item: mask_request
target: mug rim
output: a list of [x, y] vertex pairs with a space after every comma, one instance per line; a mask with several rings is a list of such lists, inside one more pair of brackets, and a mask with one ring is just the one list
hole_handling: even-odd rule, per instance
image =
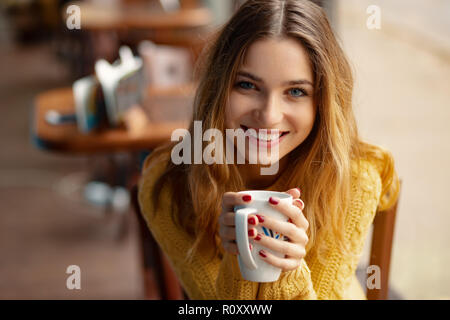
[[[243, 194], [248, 194], [250, 195], [255, 194], [255, 196], [258, 194], [269, 193], [281, 199], [282, 200], [288, 199], [292, 199], [292, 195], [288, 194], [288, 193], [276, 191], [264, 190], [243, 190], [245, 191], [240, 191], [236, 193]], [[259, 199], [251, 199], [254, 200], [261, 200]]]

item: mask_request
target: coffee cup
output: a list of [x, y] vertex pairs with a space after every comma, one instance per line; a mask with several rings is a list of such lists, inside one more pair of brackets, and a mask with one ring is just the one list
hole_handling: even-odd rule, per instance
[[[283, 254], [276, 252], [264, 247], [255, 242], [251, 251], [248, 233], [248, 216], [252, 214], [259, 214], [284, 221], [288, 221], [288, 217], [283, 214], [269, 204], [270, 197], [275, 197], [279, 198], [281, 202], [292, 204], [293, 199], [291, 195], [281, 192], [257, 190], [255, 191], [242, 191], [238, 193], [251, 195], [252, 200], [249, 204], [241, 205], [234, 207], [235, 216], [236, 240], [239, 252], [238, 257], [238, 262], [241, 274], [245, 280], [256, 282], [272, 282], [277, 281], [281, 273], [281, 269], [269, 264], [260, 257], [259, 251], [264, 250], [280, 258], [284, 258]], [[258, 233], [277, 239], [281, 241], [285, 241], [284, 236], [275, 231], [263, 226], [258, 225], [256, 228]]]

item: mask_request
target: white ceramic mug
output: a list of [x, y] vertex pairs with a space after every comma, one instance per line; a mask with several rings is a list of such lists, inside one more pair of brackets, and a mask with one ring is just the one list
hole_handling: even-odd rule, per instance
[[[282, 270], [269, 264], [260, 258], [259, 253], [262, 249], [282, 258], [285, 256], [281, 253], [275, 252], [254, 242], [252, 251], [250, 248], [250, 244], [248, 234], [248, 216], [252, 214], [258, 214], [285, 221], [289, 218], [274, 208], [269, 203], [269, 197], [275, 197], [279, 198], [281, 202], [285, 202], [292, 204], [293, 199], [291, 195], [282, 192], [266, 191], [242, 191], [238, 193], [251, 195], [252, 200], [249, 204], [241, 205], [234, 208], [235, 214], [236, 240], [239, 252], [238, 261], [241, 273], [245, 280], [256, 282], [270, 282], [277, 281]], [[256, 228], [259, 233], [284, 241], [284, 236], [274, 231], [259, 225]]]

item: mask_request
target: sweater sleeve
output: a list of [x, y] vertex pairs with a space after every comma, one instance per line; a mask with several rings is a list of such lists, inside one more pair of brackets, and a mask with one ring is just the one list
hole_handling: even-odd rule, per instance
[[351, 247], [351, 254], [346, 255], [338, 249], [330, 236], [323, 240], [327, 242], [328, 248], [326, 256], [319, 260], [316, 252], [313, 248], [307, 254], [298, 269], [287, 272], [283, 272], [277, 282], [261, 284], [258, 299], [283, 299], [290, 300], [297, 299], [301, 300], [320, 299], [345, 299], [347, 290], [355, 273], [369, 229], [374, 219], [382, 188], [380, 175], [375, 166], [366, 162], [361, 166], [361, 178], [360, 185], [357, 185], [354, 178], [352, 185], [352, 195], [350, 207], [345, 220], [345, 240], [349, 242]]
[[175, 224], [172, 218], [172, 205], [166, 186], [161, 192], [160, 202], [162, 203], [157, 212], [153, 212], [152, 198], [153, 186], [165, 167], [164, 161], [155, 161], [149, 162], [147, 158], [144, 165], [143, 174], [139, 183], [139, 202], [142, 214], [153, 236], [168, 259], [190, 299], [237, 299], [241, 300], [256, 299], [258, 288], [258, 283], [247, 281], [241, 277], [236, 257], [227, 253], [214, 259], [208, 250], [200, 250], [188, 262], [185, 258], [194, 241], [192, 236]]

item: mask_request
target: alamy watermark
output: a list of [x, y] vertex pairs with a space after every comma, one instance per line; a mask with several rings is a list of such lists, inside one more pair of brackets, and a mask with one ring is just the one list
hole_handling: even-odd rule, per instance
[[[81, 268], [77, 265], [69, 265], [66, 270], [66, 274], [69, 274], [66, 281], [66, 285], [67, 289], [72, 290], [81, 290]], [[371, 290], [376, 289], [381, 289], [381, 270], [379, 266], [375, 265], [371, 265], [366, 268], [367, 277], [366, 284], [367, 288]], [[190, 312], [185, 311], [185, 314], [190, 314]], [[208, 314], [211, 312], [209, 310]]]
[[366, 24], [366, 25], [369, 30], [377, 29], [381, 29], [381, 9], [379, 6], [375, 5], [371, 5], [367, 7], [366, 12], [366, 13], [370, 15], [367, 19]]
[[66, 281], [66, 285], [67, 289], [72, 290], [77, 289], [75, 290], [80, 290], [81, 288], [81, 270], [79, 266], [77, 265], [69, 265], [66, 270], [66, 274], [70, 274]]
[[[181, 141], [173, 147], [171, 154], [171, 159], [174, 164], [199, 164], [203, 163], [210, 164], [235, 164], [235, 146], [237, 150], [236, 159], [236, 164], [244, 164], [246, 161], [245, 154], [248, 158], [248, 163], [265, 165], [270, 167], [261, 167], [260, 171], [262, 175], [273, 175], [277, 173], [279, 168], [279, 144], [282, 132], [274, 128], [273, 130], [263, 129], [258, 130], [250, 128], [244, 131], [243, 129], [226, 129], [224, 138], [221, 130], [214, 128], [210, 128], [203, 132], [201, 121], [194, 121], [194, 134], [193, 138], [187, 129], [177, 129], [172, 132], [171, 141]], [[203, 149], [204, 142], [210, 143]], [[237, 143], [233, 144], [236, 138]]]
[[69, 5], [66, 10], [66, 12], [68, 16], [66, 20], [66, 25], [69, 30], [71, 30], [75, 29], [80, 30], [81, 28], [81, 10], [79, 6], [77, 5]]
[[377, 265], [371, 265], [367, 268], [366, 272], [368, 275], [366, 282], [366, 284], [367, 288], [371, 290], [374, 289], [381, 289], [381, 270], [379, 266]]

